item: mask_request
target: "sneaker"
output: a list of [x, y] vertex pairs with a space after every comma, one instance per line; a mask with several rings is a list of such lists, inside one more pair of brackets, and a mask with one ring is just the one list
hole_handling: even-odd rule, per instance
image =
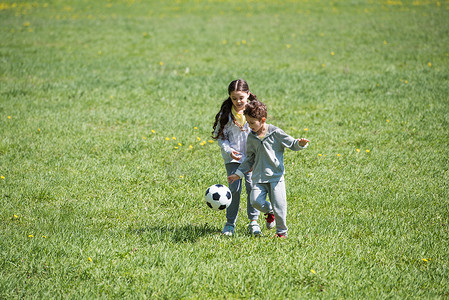
[[223, 230], [222, 233], [224, 235], [228, 236], [232, 236], [234, 233], [234, 227], [229, 225], [226, 225]]
[[277, 238], [287, 238], [287, 235], [285, 234], [280, 233], [276, 233], [274, 237]]
[[275, 217], [273, 213], [272, 212], [270, 213], [265, 214], [266, 218], [266, 225], [267, 229], [271, 229], [275, 227], [276, 223], [275, 222]]
[[261, 234], [261, 230], [259, 224], [258, 225], [257, 221], [251, 221], [248, 227], [248, 230], [250, 234], [256, 236], [260, 236]]

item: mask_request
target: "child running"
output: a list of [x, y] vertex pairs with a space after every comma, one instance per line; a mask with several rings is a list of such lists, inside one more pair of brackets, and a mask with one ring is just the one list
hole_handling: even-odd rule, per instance
[[[219, 112], [217, 113], [213, 127], [212, 137], [218, 141], [228, 176], [234, 173], [246, 157], [246, 145], [247, 139], [250, 129], [243, 113], [248, 101], [258, 100], [256, 96], [250, 92], [247, 82], [242, 79], [238, 79], [231, 82], [228, 87], [228, 92], [229, 96], [222, 104]], [[242, 180], [239, 178], [228, 184], [232, 194], [232, 201], [226, 212], [227, 221], [222, 232], [223, 235], [232, 236], [234, 233], [239, 207], [242, 188]], [[260, 227], [257, 222], [260, 212], [251, 205], [249, 196], [251, 191], [251, 172], [241, 177], [245, 182], [247, 197], [247, 214], [250, 221], [248, 229], [250, 234], [258, 236], [261, 232]]]
[[[246, 176], [247, 172], [252, 171], [252, 180], [253, 184], [250, 199], [251, 204], [256, 208], [267, 215], [267, 228], [272, 228], [276, 225], [276, 232], [275, 237], [286, 238], [288, 229], [286, 224], [287, 208], [286, 194], [284, 178], [284, 170], [283, 155], [285, 147], [295, 151], [307, 148], [309, 142], [306, 138], [296, 139], [288, 135], [282, 130], [273, 125], [266, 123], [267, 111], [266, 106], [261, 102], [256, 100], [248, 103], [244, 111], [244, 114], [251, 130], [247, 140], [247, 156], [243, 163], [238, 167], [234, 174], [228, 176], [228, 181], [232, 184], [236, 181]], [[268, 194], [271, 203], [265, 200]]]

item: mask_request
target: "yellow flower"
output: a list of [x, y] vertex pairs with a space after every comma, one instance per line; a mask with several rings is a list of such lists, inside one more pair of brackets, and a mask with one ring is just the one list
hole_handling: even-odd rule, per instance
[[185, 177], [182, 175], [179, 177], [182, 179]]
[[431, 67], [432, 66], [431, 62], [428, 62], [428, 66]]
[[332, 51], [330, 54], [333, 56], [336, 54]]
[[18, 219], [18, 216], [14, 214], [13, 217], [16, 219]]
[[211, 140], [208, 140], [209, 143], [213, 143], [215, 141]]
[[168, 137], [166, 137], [165, 140], [168, 141], [171, 139]]
[[308, 131], [309, 129], [308, 128], [304, 128], [304, 131]]
[[359, 152], [360, 152], [360, 149], [357, 148], [356, 151]]
[[160, 66], [163, 66], [164, 63], [161, 61], [159, 63]]
[[155, 130], [151, 130], [151, 131], [154, 135], [155, 131]]
[[92, 258], [90, 257], [88, 257], [89, 262], [92, 262]]
[[315, 270], [311, 269], [311, 273], [316, 274]]
[[341, 156], [338, 152], [337, 156], [340, 157]]
[[198, 139], [196, 140], [201, 141], [201, 138], [199, 137], [196, 138]]
[[30, 235], [32, 234], [28, 235], [29, 238], [33, 238], [34, 236], [35, 235]]
[[365, 151], [368, 153], [371, 151], [368, 149]]
[[387, 42], [388, 41], [384, 40], [384, 45], [387, 45]]
[[11, 116], [6, 117], [9, 119], [11, 119]]
[[178, 143], [179, 146], [182, 146], [182, 143]]
[[199, 128], [195, 126], [194, 129], [197, 130]]
[[47, 236], [43, 235], [42, 238], [47, 238]]
[[0, 176], [1, 179], [5, 179], [5, 177], [4, 176]]
[[429, 261], [425, 258], [421, 259], [425, 262], [427, 262]]
[[173, 148], [178, 149], [178, 147], [176, 146]]
[[291, 48], [291, 45], [290, 44], [286, 44], [286, 48], [289, 49]]
[[172, 137], [173, 140], [176, 140], [176, 137]]
[[319, 157], [323, 156], [321, 155], [323, 154], [318, 154]]
[[23, 25], [23, 26], [28, 27], [30, 26], [30, 22], [25, 22]]
[[188, 146], [190, 147], [188, 148], [193, 149], [193, 146], [191, 145]]
[[145, 140], [147, 138], [144, 136], [141, 137]]
[[388, 119], [385, 121], [388, 123], [391, 121]]

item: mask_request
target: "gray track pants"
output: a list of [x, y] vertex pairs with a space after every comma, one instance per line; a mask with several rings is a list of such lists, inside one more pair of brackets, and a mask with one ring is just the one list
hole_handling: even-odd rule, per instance
[[[228, 186], [232, 194], [232, 201], [229, 207], [227, 208], [226, 213], [227, 222], [225, 226], [229, 225], [235, 227], [236, 222], [239, 209], [241, 190], [242, 192], [242, 179], [236, 181]], [[249, 220], [257, 220], [260, 212], [251, 205], [250, 199], [250, 195], [252, 187], [251, 177], [252, 173], [247, 173], [249, 174], [245, 174], [245, 185], [247, 193], [247, 214]], [[226, 166], [227, 174], [228, 176], [235, 173], [236, 169], [241, 165], [238, 163], [229, 163], [224, 166]]]
[[[283, 179], [279, 181], [267, 183], [253, 183], [250, 199], [251, 202], [254, 207], [263, 213], [267, 213], [273, 210], [275, 216], [276, 224], [276, 233], [282, 234], [286, 234], [288, 229], [286, 224], [287, 208], [286, 193], [285, 186], [285, 182]], [[270, 202], [266, 201], [267, 195], [269, 196]]]

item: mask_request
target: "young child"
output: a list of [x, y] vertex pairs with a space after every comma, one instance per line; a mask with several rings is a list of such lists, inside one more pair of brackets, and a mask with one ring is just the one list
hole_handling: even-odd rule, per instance
[[[258, 100], [256, 96], [250, 92], [247, 82], [242, 79], [231, 81], [228, 87], [228, 92], [229, 96], [222, 104], [220, 110], [216, 116], [212, 134], [214, 139], [218, 140], [228, 176], [234, 173], [246, 156], [246, 142], [250, 130], [243, 112], [248, 101]], [[232, 201], [226, 212], [227, 221], [222, 232], [224, 235], [233, 236], [239, 208], [242, 185], [242, 180], [239, 178], [228, 184], [232, 194]], [[257, 221], [260, 212], [251, 205], [249, 197], [251, 190], [251, 173], [241, 176], [245, 181], [247, 196], [247, 213], [250, 223], [248, 228], [251, 235], [259, 235], [261, 231]]]
[[[237, 180], [244, 177], [246, 173], [252, 170], [252, 180], [253, 184], [250, 199], [251, 204], [256, 208], [267, 215], [267, 228], [273, 227], [276, 222], [276, 232], [275, 237], [279, 237], [286, 238], [288, 229], [286, 224], [287, 206], [284, 173], [283, 155], [285, 147], [297, 151], [307, 147], [309, 140], [304, 138], [296, 139], [288, 135], [280, 129], [270, 124], [266, 124], [267, 111], [266, 106], [262, 103], [256, 100], [248, 103], [244, 111], [244, 114], [251, 130], [247, 140], [247, 156], [244, 161], [232, 175], [228, 176], [228, 180], [231, 184]], [[271, 203], [265, 200], [268, 194]]]

